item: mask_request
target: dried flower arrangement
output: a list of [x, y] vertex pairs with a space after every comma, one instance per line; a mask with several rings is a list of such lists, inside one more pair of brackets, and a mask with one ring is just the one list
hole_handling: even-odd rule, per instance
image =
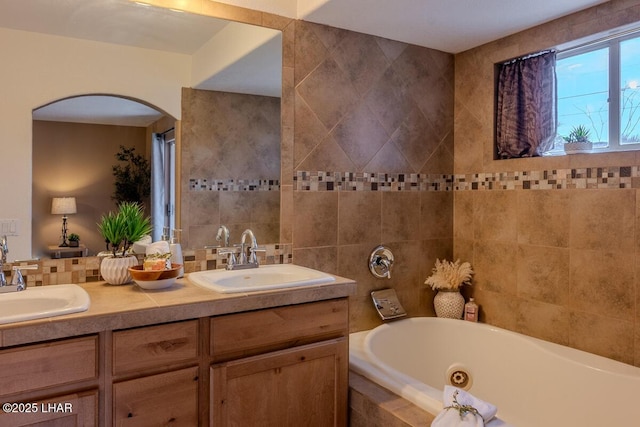
[[434, 290], [457, 290], [464, 284], [470, 284], [471, 276], [474, 273], [469, 262], [460, 263], [460, 259], [453, 262], [445, 260], [440, 261], [438, 258], [432, 271], [432, 275], [426, 279], [425, 284], [429, 285]]

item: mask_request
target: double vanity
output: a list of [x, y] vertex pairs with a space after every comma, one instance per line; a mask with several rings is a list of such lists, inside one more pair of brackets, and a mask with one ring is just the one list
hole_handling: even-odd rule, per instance
[[[0, 413], [0, 425], [77, 425], [81, 426], [236, 425], [346, 425], [348, 378], [348, 296], [356, 292], [353, 281], [288, 264], [234, 271], [220, 270], [192, 273], [167, 289], [147, 291], [135, 285], [113, 286], [98, 281], [65, 288], [61, 285], [30, 288], [12, 295], [0, 295], [0, 322], [10, 306], [22, 307], [11, 315], [28, 315], [29, 307], [37, 307], [38, 313], [50, 308], [48, 316], [21, 321], [16, 316], [0, 325], [0, 392], [3, 409]], [[63, 314], [60, 299], [75, 307]], [[14, 297], [18, 303], [4, 303], [1, 297]], [[85, 294], [90, 302], [87, 309], [82, 309]], [[37, 290], [45, 290], [46, 295], [36, 295]]]

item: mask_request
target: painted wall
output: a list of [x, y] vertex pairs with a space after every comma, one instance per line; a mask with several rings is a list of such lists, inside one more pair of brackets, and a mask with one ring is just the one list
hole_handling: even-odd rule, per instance
[[472, 185], [455, 192], [454, 223], [454, 252], [456, 257], [471, 261], [476, 271], [475, 286], [466, 293], [475, 297], [482, 306], [481, 321], [640, 366], [640, 315], [637, 291], [640, 281], [640, 196], [636, 174], [640, 154], [632, 152], [505, 160], [493, 160], [494, 63], [554, 46], [640, 20], [640, 1], [613, 1], [560, 19], [457, 55], [455, 59], [455, 173], [476, 181], [475, 190]]
[[105, 250], [104, 239], [99, 235], [96, 225], [103, 214], [116, 209], [115, 202], [111, 199], [114, 189], [114, 179], [111, 167], [117, 163], [115, 156], [121, 145], [135, 148], [137, 154], [145, 155], [147, 148], [147, 129], [143, 127], [116, 126], [59, 122], [33, 121], [33, 200], [32, 204], [33, 238], [32, 249], [34, 256], [52, 256], [47, 251], [47, 245], [59, 245], [61, 233], [61, 215], [51, 215], [51, 198], [56, 197], [76, 196], [77, 214], [68, 215], [68, 233], [80, 234], [81, 241], [89, 250], [89, 256]]
[[123, 95], [146, 102], [176, 117], [180, 118], [180, 104], [181, 88], [189, 85], [191, 68], [190, 57], [181, 55], [12, 30], [0, 29], [0, 53], [3, 59], [3, 65], [0, 69], [0, 80], [4, 83], [0, 100], [0, 125], [3, 129], [2, 154], [3, 162], [2, 166], [3, 174], [11, 179], [0, 180], [0, 198], [9, 202], [3, 203], [0, 218], [17, 219], [21, 221], [21, 232], [19, 237], [9, 237], [10, 260], [31, 258], [31, 204], [32, 110], [50, 102], [70, 96], [92, 93]]

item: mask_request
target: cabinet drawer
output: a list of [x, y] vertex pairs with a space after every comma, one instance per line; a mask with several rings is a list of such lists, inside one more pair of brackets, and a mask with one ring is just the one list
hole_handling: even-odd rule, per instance
[[33, 401], [17, 403], [12, 403], [19, 406], [13, 411], [0, 411], [0, 426], [24, 427], [43, 426], [62, 426], [91, 427], [99, 425], [98, 415], [99, 409], [98, 397], [100, 393], [96, 390], [82, 392]]
[[143, 327], [134, 329], [117, 331], [113, 333], [113, 374], [118, 375], [135, 372], [145, 369], [163, 367], [175, 363], [188, 362], [198, 357], [198, 320], [189, 321]]
[[97, 379], [98, 373], [97, 353], [98, 341], [97, 335], [81, 338], [17, 347], [0, 351], [0, 392], [2, 396], [28, 391], [36, 390], [83, 381]]
[[113, 425], [123, 427], [190, 426], [198, 426], [198, 367], [193, 367], [176, 371], [159, 374], [113, 384]]
[[256, 311], [226, 315], [211, 318], [211, 331], [210, 350], [215, 362], [227, 360], [327, 339], [345, 336], [348, 332], [348, 304], [346, 299], [333, 300], [281, 307]]

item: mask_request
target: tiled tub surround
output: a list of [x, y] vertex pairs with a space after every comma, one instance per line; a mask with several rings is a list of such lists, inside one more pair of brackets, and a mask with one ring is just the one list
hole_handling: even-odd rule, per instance
[[558, 190], [548, 181], [534, 192], [524, 189], [481, 191], [455, 191], [454, 257], [470, 260], [476, 272], [474, 286], [464, 291], [473, 295], [481, 306], [481, 320], [505, 328], [640, 366], [640, 262], [640, 197], [637, 172], [640, 161], [639, 152], [587, 154], [494, 161], [494, 63], [583, 38], [640, 20], [640, 0], [613, 0], [456, 55], [455, 60], [455, 150], [454, 175], [486, 174], [490, 176], [511, 171], [564, 171], [560, 179], [566, 179], [569, 170], [584, 171], [585, 179], [567, 179], [566, 189]]
[[[452, 257], [453, 193], [449, 191], [421, 191], [407, 182], [400, 184], [401, 177], [443, 175], [450, 176], [453, 171], [453, 55], [427, 48], [297, 20], [293, 40], [293, 91], [283, 91], [283, 120], [293, 126], [292, 145], [285, 158], [291, 158], [292, 174], [287, 176], [283, 167], [283, 182], [293, 176], [291, 193], [283, 192], [283, 200], [291, 200], [291, 238], [294, 263], [353, 278], [358, 284], [357, 294], [350, 299], [350, 327], [352, 331], [369, 329], [379, 324], [380, 320], [371, 304], [370, 291], [393, 286], [410, 315], [433, 315], [432, 292], [421, 285], [435, 258]], [[396, 260], [391, 279], [376, 279], [369, 272], [366, 261], [372, 249], [382, 243], [391, 248]], [[386, 191], [400, 186], [411, 187], [414, 191]]]

